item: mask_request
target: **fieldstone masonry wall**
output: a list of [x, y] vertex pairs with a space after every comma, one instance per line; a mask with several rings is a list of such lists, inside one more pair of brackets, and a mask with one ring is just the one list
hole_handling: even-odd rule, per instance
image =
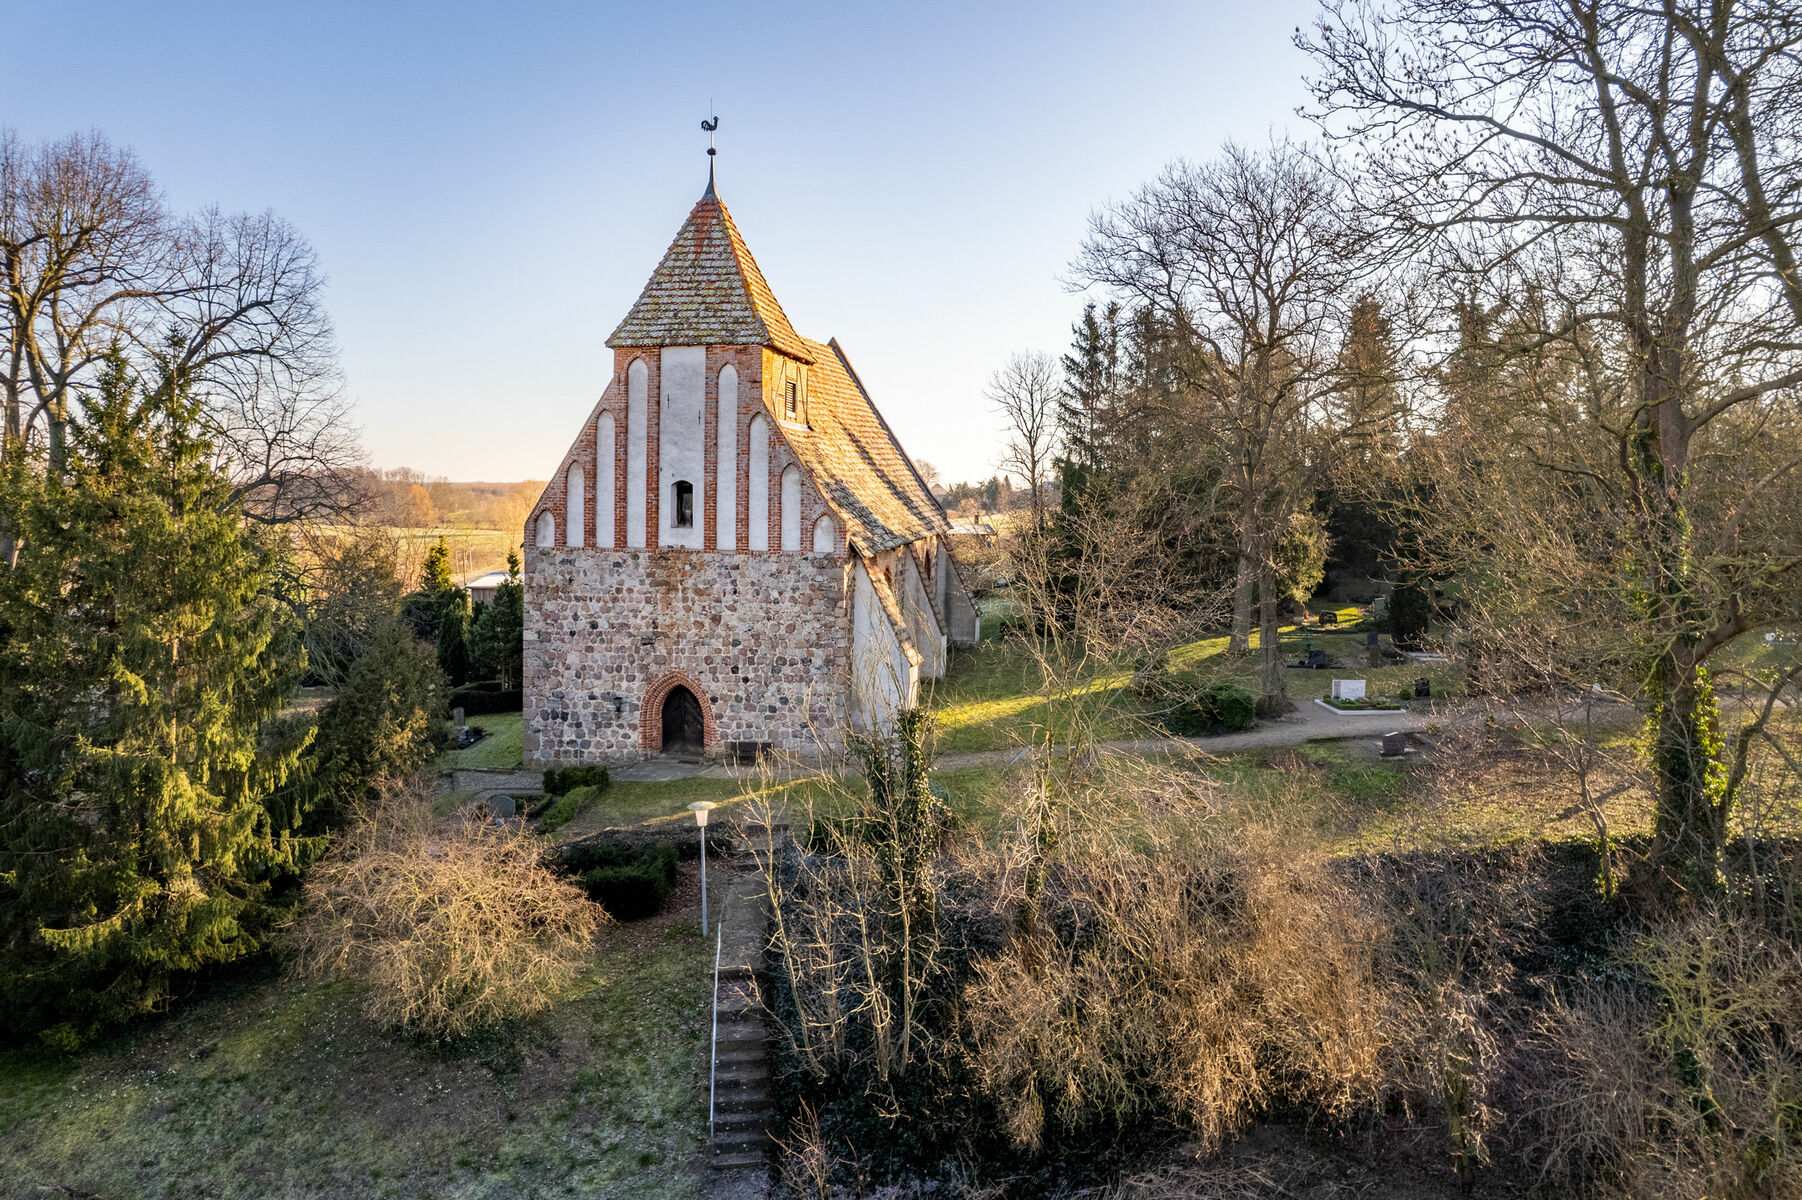
[[850, 588], [849, 564], [836, 554], [739, 554], [689, 550], [528, 549], [526, 553], [525, 672], [525, 754], [531, 764], [594, 762], [659, 752], [644, 740], [659, 722], [644, 720], [647, 695], [659, 699], [671, 674], [688, 677], [701, 687], [710, 754], [732, 741], [768, 742], [779, 748], [802, 751], [839, 744], [846, 719]]

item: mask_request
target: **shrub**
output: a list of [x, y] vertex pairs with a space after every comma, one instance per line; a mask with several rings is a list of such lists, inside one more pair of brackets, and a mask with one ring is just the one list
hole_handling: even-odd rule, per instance
[[573, 981], [606, 914], [543, 862], [536, 838], [517, 827], [456, 818], [440, 823], [430, 816], [430, 795], [416, 786], [393, 795], [357, 822], [308, 876], [301, 916], [295, 927], [296, 970], [313, 977], [355, 979], [368, 989], [366, 1012], [379, 1023], [451, 1040], [545, 1008]]
[[598, 800], [604, 790], [603, 786], [590, 785], [578, 787], [555, 799], [541, 815], [539, 828], [541, 833], [549, 833], [559, 829]]
[[523, 693], [519, 690], [504, 690], [498, 681], [484, 681], [466, 684], [451, 691], [447, 703], [448, 709], [462, 708], [466, 716], [518, 712], [523, 710]]
[[584, 856], [596, 864], [582, 873], [582, 883], [590, 898], [601, 904], [617, 920], [638, 920], [656, 915], [662, 911], [675, 884], [677, 873], [678, 851], [674, 844], [665, 842], [642, 848], [599, 846], [585, 849]]
[[1185, 699], [1170, 700], [1160, 719], [1169, 731], [1180, 736], [1194, 736], [1213, 732], [1242, 730], [1256, 717], [1257, 698], [1246, 689], [1230, 681], [1218, 680]]
[[1058, 881], [1087, 909], [1079, 925], [1053, 914], [1036, 935], [1012, 940], [999, 955], [978, 961], [963, 995], [969, 1063], [978, 1090], [995, 1105], [1005, 1134], [1018, 1146], [1036, 1150], [1049, 1132], [1060, 1142], [1089, 1133], [1111, 1134], [1146, 1118], [1175, 1119], [1206, 1146], [1217, 1147], [1272, 1103], [1298, 1105], [1340, 1119], [1379, 1091], [1387, 1004], [1378, 958], [1380, 915], [1313, 856], [1219, 846], [1192, 856], [1125, 856], [1112, 851], [1066, 863]]
[[1406, 570], [1399, 573], [1389, 600], [1388, 622], [1394, 645], [1400, 650], [1415, 650], [1420, 648], [1427, 633], [1432, 613], [1432, 584], [1417, 572]]
[[548, 769], [544, 772], [543, 785], [547, 795], [562, 796], [577, 788], [591, 787], [603, 790], [610, 782], [609, 769], [604, 765], [586, 765], [559, 769], [555, 768]]

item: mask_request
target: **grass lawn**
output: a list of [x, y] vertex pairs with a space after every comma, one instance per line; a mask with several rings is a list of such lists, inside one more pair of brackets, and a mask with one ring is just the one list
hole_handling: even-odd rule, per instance
[[[694, 837], [693, 816], [686, 805], [708, 799], [719, 805], [711, 819], [722, 822], [743, 815], [759, 798], [767, 798], [785, 809], [791, 821], [799, 821], [805, 812], [839, 813], [861, 798], [865, 784], [859, 776], [832, 781], [810, 780], [765, 783], [706, 778], [653, 782], [615, 781], [591, 804], [557, 832], [558, 840], [568, 840], [612, 827], [636, 824], [668, 829], [671, 837]], [[995, 829], [1003, 795], [1021, 773], [997, 765], [937, 773], [932, 778], [947, 797], [955, 821], [964, 826], [991, 832]]]
[[373, 1028], [349, 987], [302, 985], [276, 976], [225, 984], [184, 1004], [179, 1012], [71, 1057], [30, 1049], [0, 1053], [0, 1160], [7, 1164], [4, 1194], [127, 1197], [588, 1197], [686, 1198], [699, 1194], [705, 1169], [707, 1008], [710, 955], [689, 912], [604, 930], [591, 970], [555, 1008], [512, 1031], [455, 1051], [436, 1049]]
[[459, 768], [509, 768], [522, 766], [523, 760], [523, 713], [500, 713], [468, 717], [467, 722], [471, 727], [485, 729], [489, 735], [467, 749], [445, 751], [439, 755], [436, 764], [439, 771]]
[[[1046, 708], [1040, 693], [1041, 676], [1031, 654], [1018, 638], [1004, 630], [1000, 614], [1011, 601], [985, 597], [982, 639], [974, 649], [954, 652], [945, 678], [929, 684], [928, 704], [934, 709], [940, 733], [940, 753], [987, 751], [1034, 743], [1042, 739]], [[1368, 666], [1360, 610], [1352, 606], [1337, 608], [1340, 626], [1284, 626], [1280, 632], [1284, 660], [1302, 660], [1308, 647], [1325, 650], [1337, 664], [1326, 671], [1288, 671], [1290, 698], [1302, 703], [1327, 694], [1332, 678], [1365, 678], [1372, 698], [1412, 698], [1415, 679], [1428, 677], [1435, 698], [1455, 695], [1462, 691], [1463, 673], [1455, 664], [1405, 662], [1397, 665]], [[1172, 648], [1167, 659], [1173, 672], [1199, 686], [1220, 678], [1233, 679], [1256, 691], [1258, 666], [1255, 657], [1227, 659], [1227, 635], [1198, 639]], [[1131, 674], [1124, 670], [1097, 677], [1088, 684], [1103, 739], [1139, 736], [1148, 731], [1144, 707], [1126, 689]], [[1260, 638], [1253, 630], [1251, 648], [1257, 650]]]

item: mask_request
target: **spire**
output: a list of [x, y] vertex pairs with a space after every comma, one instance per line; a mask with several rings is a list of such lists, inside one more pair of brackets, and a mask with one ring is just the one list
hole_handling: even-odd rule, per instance
[[704, 198], [716, 198], [714, 175], [714, 160], [718, 152], [713, 143], [713, 136], [719, 125], [719, 119], [717, 115], [713, 115], [708, 119], [701, 122], [702, 129], [709, 133], [709, 145], [707, 151], [709, 159], [709, 178], [707, 190], [704, 194]]
[[789, 322], [714, 187], [710, 172], [709, 190], [697, 202], [629, 312], [607, 341], [608, 346], [766, 345], [803, 362], [814, 362], [814, 355]]

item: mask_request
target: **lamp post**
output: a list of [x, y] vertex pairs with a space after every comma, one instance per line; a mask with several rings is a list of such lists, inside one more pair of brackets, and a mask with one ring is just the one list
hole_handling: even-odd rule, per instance
[[717, 806], [713, 801], [697, 801], [687, 806], [694, 814], [700, 833], [702, 932], [706, 933], [708, 926], [708, 901], [706, 847], [706, 830], [709, 812]]

